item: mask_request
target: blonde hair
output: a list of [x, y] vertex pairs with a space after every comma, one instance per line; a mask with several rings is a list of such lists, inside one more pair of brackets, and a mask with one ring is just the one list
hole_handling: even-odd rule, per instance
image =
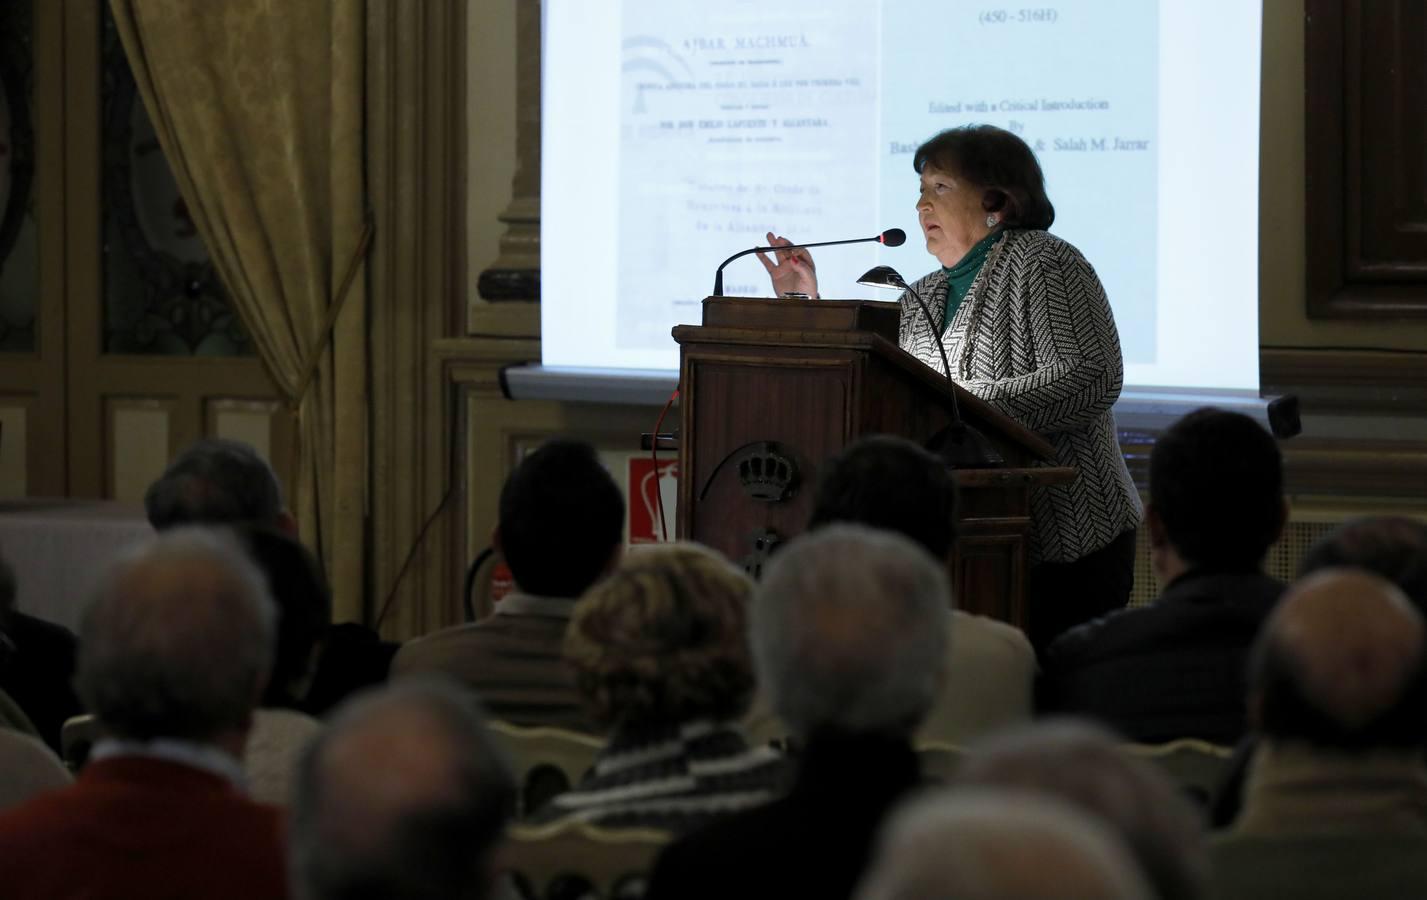
[[564, 657], [575, 669], [577, 686], [593, 721], [609, 727], [658, 723], [676, 724], [699, 718], [729, 719], [742, 715], [751, 697], [754, 681], [746, 636], [746, 607], [753, 588], [750, 579], [714, 551], [696, 544], [682, 543], [632, 553], [615, 573], [594, 587], [577, 604], [564, 641]]

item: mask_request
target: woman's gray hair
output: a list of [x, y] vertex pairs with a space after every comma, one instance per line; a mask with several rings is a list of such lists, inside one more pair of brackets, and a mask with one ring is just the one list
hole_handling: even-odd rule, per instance
[[1124, 840], [1162, 900], [1189, 900], [1202, 896], [1209, 870], [1201, 815], [1164, 772], [1149, 761], [1131, 755], [1111, 733], [1096, 725], [1073, 719], [1053, 719], [1001, 732], [973, 746], [956, 772], [953, 785], [996, 788], [1055, 797], [1104, 821]]
[[972, 788], [956, 788], [922, 794], [899, 808], [884, 827], [877, 852], [855, 896], [860, 900], [938, 900], [947, 896], [965, 900], [1091, 900], [1151, 900], [1155, 895], [1122, 842], [1099, 821], [1053, 798]]
[[776, 556], [757, 588], [751, 607], [751, 640], [757, 674], [775, 710], [794, 732], [804, 737], [821, 730], [858, 733], [910, 734], [924, 718], [938, 694], [943, 672], [950, 621], [951, 594], [945, 569], [923, 549], [903, 536], [856, 525], [836, 524], [798, 538]]
[[159, 535], [115, 562], [100, 582], [82, 623], [75, 684], [82, 701], [110, 732], [121, 738], [148, 740], [160, 737], [206, 741], [226, 731], [246, 727], [270, 670], [274, 651], [276, 613], [262, 575], [227, 532], [185, 526]]

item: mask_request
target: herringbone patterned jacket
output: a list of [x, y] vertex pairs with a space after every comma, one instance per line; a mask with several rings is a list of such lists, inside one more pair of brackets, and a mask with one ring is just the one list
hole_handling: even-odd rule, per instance
[[[1070, 484], [1035, 489], [1032, 495], [1032, 561], [1069, 562], [1102, 548], [1140, 521], [1141, 503], [1120, 451], [1111, 409], [1122, 387], [1123, 365], [1117, 330], [1105, 293], [1092, 267], [1073, 246], [1043, 231], [1009, 230], [995, 245], [942, 339], [955, 379], [969, 391], [1048, 439], [1055, 447], [1056, 465], [1075, 466], [1080, 475]], [[908, 293], [902, 295], [900, 346], [939, 372], [944, 370], [935, 342], [941, 329], [947, 281], [940, 269], [911, 285], [929, 307], [935, 321], [929, 325]]]

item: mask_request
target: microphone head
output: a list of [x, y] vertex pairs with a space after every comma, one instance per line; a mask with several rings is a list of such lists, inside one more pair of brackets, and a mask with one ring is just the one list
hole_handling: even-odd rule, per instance
[[857, 279], [857, 283], [862, 285], [881, 288], [897, 288], [905, 290], [907, 286], [902, 276], [889, 266], [879, 265], [869, 270]]
[[906, 239], [906, 234], [901, 228], [893, 228], [883, 232], [880, 236], [880, 240], [885, 246], [892, 247], [902, 246]]

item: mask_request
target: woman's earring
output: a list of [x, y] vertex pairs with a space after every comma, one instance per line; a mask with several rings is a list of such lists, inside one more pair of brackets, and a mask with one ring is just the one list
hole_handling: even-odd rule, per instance
[[986, 218], [985, 223], [988, 228], [995, 228], [998, 223], [998, 218], [994, 215], [988, 215]]

